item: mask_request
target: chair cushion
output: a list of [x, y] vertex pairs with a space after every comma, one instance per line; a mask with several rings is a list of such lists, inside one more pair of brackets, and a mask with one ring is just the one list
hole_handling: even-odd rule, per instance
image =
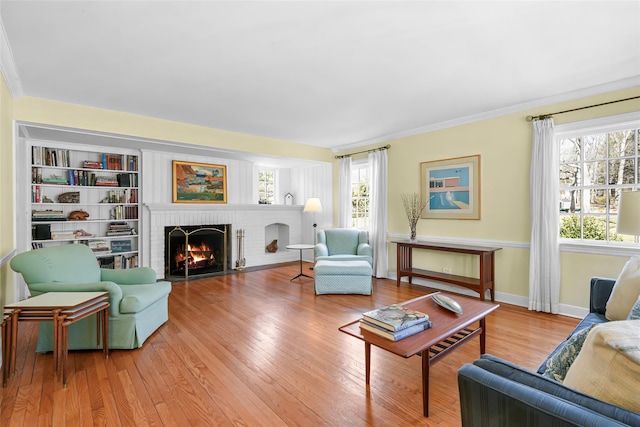
[[372, 276], [372, 269], [370, 264], [365, 261], [347, 261], [321, 260], [316, 263], [314, 269], [315, 275], [343, 275], [366, 276]]
[[359, 230], [353, 229], [332, 229], [330, 230], [325, 230], [326, 238], [326, 244], [329, 251], [329, 255], [346, 254], [356, 254], [359, 242]]
[[121, 287], [123, 296], [119, 306], [120, 313], [137, 313], [145, 309], [169, 294], [171, 290], [171, 284], [168, 282], [158, 282], [153, 284], [139, 285], [122, 285]]

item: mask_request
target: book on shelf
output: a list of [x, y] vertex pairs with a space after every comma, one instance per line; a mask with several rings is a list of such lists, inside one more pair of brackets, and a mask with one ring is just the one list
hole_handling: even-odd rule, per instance
[[423, 331], [431, 327], [431, 322], [427, 319], [419, 323], [394, 332], [382, 327], [362, 319], [360, 322], [360, 327], [361, 329], [375, 334], [392, 341], [398, 341]]
[[398, 304], [395, 304], [373, 310], [363, 313], [363, 319], [372, 324], [374, 324], [393, 332], [404, 329], [409, 327], [429, 320], [429, 316], [425, 313], [407, 308]]

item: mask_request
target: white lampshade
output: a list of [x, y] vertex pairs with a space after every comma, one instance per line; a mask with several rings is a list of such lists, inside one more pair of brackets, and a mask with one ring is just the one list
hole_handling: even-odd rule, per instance
[[640, 235], [640, 191], [629, 191], [620, 193], [620, 201], [619, 199], [617, 226], [617, 233], [631, 235]]
[[321, 202], [319, 198], [309, 198], [307, 200], [303, 210], [305, 212], [322, 212], [322, 206]]

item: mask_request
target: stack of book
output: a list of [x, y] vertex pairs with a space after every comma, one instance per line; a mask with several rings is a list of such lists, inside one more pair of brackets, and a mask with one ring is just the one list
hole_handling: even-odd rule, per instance
[[395, 304], [389, 306], [365, 312], [360, 322], [361, 329], [375, 334], [390, 340], [395, 341], [405, 338], [423, 331], [431, 327], [431, 323], [427, 314]]
[[132, 228], [125, 222], [111, 222], [107, 232], [107, 236], [113, 236], [132, 235]]
[[62, 221], [66, 220], [66, 216], [62, 210], [32, 210], [32, 221]]
[[108, 243], [104, 240], [91, 240], [93, 241], [88, 241], [88, 245], [92, 250], [94, 253], [101, 254], [107, 254], [111, 253], [111, 249]]

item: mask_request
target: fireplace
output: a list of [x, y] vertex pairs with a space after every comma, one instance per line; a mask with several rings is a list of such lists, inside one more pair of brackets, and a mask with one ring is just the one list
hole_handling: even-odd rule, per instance
[[184, 226], [165, 227], [165, 278], [182, 278], [186, 279], [194, 276], [226, 274], [228, 267], [231, 242], [228, 237], [232, 227], [228, 224], [220, 225]]

